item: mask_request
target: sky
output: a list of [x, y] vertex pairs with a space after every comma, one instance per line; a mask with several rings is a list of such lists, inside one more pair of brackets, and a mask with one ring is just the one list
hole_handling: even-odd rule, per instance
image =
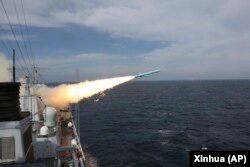
[[[11, 60], [11, 48], [15, 48], [20, 70], [23, 69], [34, 61], [45, 81], [50, 82], [63, 82], [81, 80], [91, 80], [110, 77], [126, 76], [161, 68], [161, 72], [144, 79], [151, 80], [195, 80], [218, 79], [250, 79], [250, 18], [250, 0], [188, 0], [72, 0], [1, 0], [3, 3], [20, 47], [16, 43], [3, 8], [0, 2], [0, 43], [0, 52]], [[25, 28], [25, 17], [28, 28]], [[23, 13], [21, 1], [23, 4]]]

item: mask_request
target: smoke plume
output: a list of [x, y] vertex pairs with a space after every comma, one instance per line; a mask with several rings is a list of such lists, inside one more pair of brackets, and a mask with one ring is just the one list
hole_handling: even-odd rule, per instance
[[[108, 89], [110, 89], [118, 85], [128, 81], [134, 79], [134, 76], [126, 76], [124, 77], [120, 77], [103, 79], [92, 81], [88, 81], [82, 82], [75, 84], [64, 84], [54, 87], [49, 87], [45, 85], [41, 85], [37, 87], [31, 87], [34, 89], [30, 91], [33, 93], [31, 94], [35, 93], [42, 98], [43, 101], [46, 105], [61, 109], [66, 108], [71, 103], [75, 103], [81, 100], [82, 99], [90, 97], [94, 95], [102, 92]], [[11, 66], [11, 62], [2, 54], [0, 52], [0, 82], [7, 82], [11, 81], [11, 74], [9, 70]], [[25, 93], [25, 84], [22, 84], [20, 91], [20, 95], [24, 95]], [[20, 83], [25, 83], [25, 79], [19, 79]]]
[[41, 86], [37, 88], [37, 95], [41, 97], [44, 103], [49, 106], [53, 106], [53, 107], [62, 109], [67, 107], [71, 103], [75, 103], [81, 100], [82, 99], [87, 98], [111, 88], [118, 85], [133, 79], [135, 77], [133, 76], [127, 76], [125, 77], [119, 77], [113, 78], [103, 79], [92, 81], [88, 81], [82, 82], [75, 84], [63, 84], [56, 87], [48, 87], [45, 85], [41, 85]]
[[0, 53], [0, 82], [7, 82], [11, 81], [11, 74], [9, 70], [10, 66], [11, 68], [11, 63], [4, 55]]

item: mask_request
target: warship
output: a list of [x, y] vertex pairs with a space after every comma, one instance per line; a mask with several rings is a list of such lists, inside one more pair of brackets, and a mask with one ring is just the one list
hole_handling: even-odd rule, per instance
[[55, 166], [86, 167], [85, 158], [71, 111], [69, 109], [59, 110], [47, 105], [43, 103], [42, 99], [31, 93], [29, 83], [22, 84], [25, 88], [25, 93], [21, 97], [19, 91], [21, 83], [11, 82], [13, 83], [0, 83], [0, 166], [27, 167], [53, 167]]
[[74, 114], [77, 118], [73, 120], [73, 115], [70, 109], [61, 109], [55, 108], [44, 103], [42, 98], [37, 95], [36, 91], [38, 84], [35, 82], [30, 83], [30, 79], [26, 76], [22, 83], [15, 81], [15, 52], [13, 49], [13, 82], [0, 82], [0, 166], [21, 167], [59, 167], [63, 166], [76, 167], [86, 167], [85, 158], [79, 138], [79, 129], [74, 122], [79, 122], [79, 111]]

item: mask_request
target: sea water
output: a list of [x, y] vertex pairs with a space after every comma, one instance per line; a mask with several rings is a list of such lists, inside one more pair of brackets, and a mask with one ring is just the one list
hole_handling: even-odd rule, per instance
[[129, 82], [119, 86], [86, 100], [80, 101], [80, 120], [81, 142], [88, 161], [92, 166], [107, 167], [183, 167], [188, 166], [190, 150], [250, 150], [250, 80], [226, 80], [224, 81], [147, 81]]

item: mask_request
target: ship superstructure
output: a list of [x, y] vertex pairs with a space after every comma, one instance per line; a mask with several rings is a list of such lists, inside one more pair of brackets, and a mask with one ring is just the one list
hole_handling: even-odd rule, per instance
[[85, 167], [85, 159], [77, 132], [73, 119], [72, 113], [68, 110], [59, 110], [54, 108], [43, 103], [42, 99], [30, 93], [28, 83], [26, 83], [24, 95], [19, 97], [19, 91], [20, 83], [0, 83], [0, 164], [7, 166], [39, 166], [43, 167], [60, 166]]

